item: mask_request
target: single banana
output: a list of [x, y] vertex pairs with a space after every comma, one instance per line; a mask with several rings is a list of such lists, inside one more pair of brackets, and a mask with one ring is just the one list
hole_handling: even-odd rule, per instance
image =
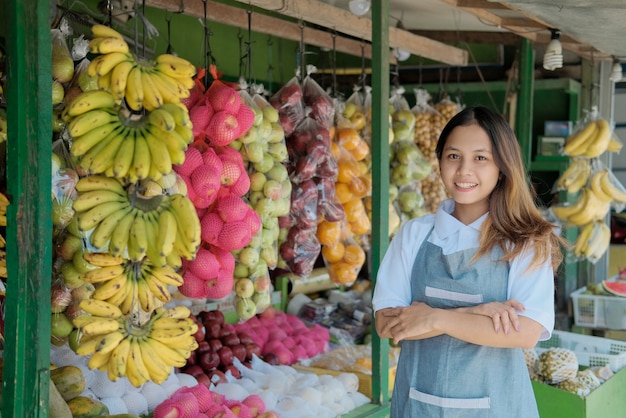
[[144, 218], [140, 213], [137, 217], [136, 215], [130, 228], [130, 233], [127, 246], [130, 260], [136, 262], [141, 261], [145, 257], [148, 243], [145, 231], [146, 227]]
[[183, 159], [185, 155], [185, 150], [187, 149], [188, 145], [185, 139], [182, 138], [175, 130], [169, 131], [165, 131], [155, 126], [150, 125], [148, 128], [149, 133], [153, 135], [157, 139], [165, 144], [170, 154], [170, 158], [174, 163], [174, 156], [178, 156], [182, 153]]
[[120, 303], [120, 309], [126, 314], [137, 311], [137, 306], [139, 306], [138, 288], [136, 279], [133, 277], [129, 278], [127, 287], [124, 298]]
[[121, 202], [116, 201], [112, 202], [106, 202], [84, 212], [82, 212], [77, 215], [78, 219], [77, 219], [79, 230], [85, 232], [94, 228], [104, 219], [116, 211], [123, 210], [128, 204], [128, 202]]
[[93, 38], [108, 37], [116, 37], [123, 40], [123, 36], [119, 32], [112, 28], [108, 26], [101, 24], [95, 24], [91, 26], [91, 31]]
[[602, 178], [608, 174], [608, 170], [604, 169], [603, 170], [599, 170], [594, 173], [591, 178], [590, 182], [590, 186], [596, 196], [600, 199], [606, 202], [610, 202], [613, 200], [612, 196], [607, 194], [602, 187]]
[[114, 97], [109, 92], [102, 90], [91, 90], [82, 93], [76, 97], [66, 109], [69, 117], [76, 117], [96, 109], [108, 109], [113, 108], [116, 104]]
[[99, 190], [95, 190], [79, 193], [72, 206], [76, 212], [83, 212], [106, 202], [120, 202], [127, 201], [126, 197], [114, 191], [101, 189]]
[[188, 61], [172, 54], [162, 54], [156, 57], [156, 63], [155, 68], [165, 74], [178, 79], [191, 78], [196, 75], [196, 67]]
[[143, 278], [147, 285], [151, 293], [159, 300], [164, 303], [171, 301], [171, 295], [167, 287], [167, 286], [150, 274], [147, 274], [143, 276]]
[[78, 345], [76, 349], [76, 354], [82, 356], [86, 356], [95, 353], [96, 348], [104, 336], [102, 335], [97, 335], [89, 337], [82, 336], [80, 339]]
[[166, 256], [168, 266], [170, 266], [173, 268], [177, 269], [182, 268], [182, 261], [181, 257], [176, 249], [173, 250], [173, 251]]
[[82, 310], [92, 315], [105, 318], [117, 319], [122, 317], [122, 313], [120, 309], [116, 306], [104, 301], [91, 298], [80, 300], [79, 306]]
[[130, 234], [130, 230], [135, 218], [137, 215], [137, 209], [133, 209], [121, 219], [112, 234], [109, 243], [109, 251], [112, 255], [119, 256], [123, 255], [127, 247]]
[[123, 264], [125, 260], [123, 257], [110, 254], [110, 253], [99, 252], [85, 251], [83, 254], [83, 258], [89, 263], [96, 266], [103, 267], [118, 265]]
[[177, 125], [188, 128], [192, 128], [192, 124], [187, 107], [183, 104], [179, 102], [175, 103], [167, 103], [162, 106], [162, 108], [172, 115]]
[[147, 339], [143, 339], [139, 342], [142, 358], [152, 381], [157, 384], [162, 384], [169, 376], [173, 369], [171, 365], [165, 363], [155, 351], [152, 345], [148, 344]]
[[158, 224], [158, 231], [156, 239], [156, 246], [162, 256], [167, 257], [174, 249], [174, 244], [177, 232], [177, 221], [172, 212], [165, 210], [159, 215]]
[[142, 79], [141, 67], [138, 65], [131, 70], [128, 76], [125, 95], [125, 99], [127, 104], [129, 108], [135, 111], [139, 111], [143, 108], [144, 96], [143, 88]]
[[178, 305], [168, 309], [164, 309], [160, 317], [163, 318], [168, 318], [181, 319], [188, 318], [191, 314], [189, 308], [183, 305]]
[[623, 187], [619, 187], [613, 183], [612, 177], [608, 171], [602, 177], [600, 182], [602, 190], [608, 195], [612, 197], [612, 200], [621, 203], [626, 203], [626, 193], [623, 189]]
[[169, 174], [172, 170], [172, 163], [169, 151], [165, 143], [157, 138], [149, 132], [145, 132], [144, 135], [145, 140], [150, 152], [151, 158], [151, 166], [161, 175]]
[[98, 190], [106, 190], [113, 191], [122, 196], [126, 196], [126, 191], [121, 181], [117, 179], [99, 175], [81, 177], [75, 185], [76, 190], [81, 193]]
[[89, 237], [90, 243], [97, 249], [106, 249], [109, 247], [109, 243], [113, 233], [119, 225], [119, 223], [132, 209], [130, 205], [128, 205], [121, 210], [110, 215], [100, 222]]
[[180, 194], [175, 194], [171, 196], [170, 205], [173, 214], [174, 214], [177, 221], [178, 229], [185, 239], [186, 246], [191, 252], [195, 254], [201, 242], [201, 233], [200, 222], [197, 213], [193, 204], [189, 198]]
[[557, 190], [565, 190], [573, 181], [577, 177], [579, 169], [580, 171], [581, 166], [579, 162], [585, 160], [581, 159], [574, 159], [567, 168], [559, 177], [556, 182]]
[[143, 213], [145, 225], [146, 225], [146, 234], [148, 245], [147, 244], [146, 254], [148, 261], [154, 265], [164, 265], [166, 261], [165, 257], [160, 255], [159, 249], [156, 245], [156, 239], [158, 232], [158, 220], [156, 210], [149, 212]]
[[120, 127], [119, 119], [113, 120], [106, 124], [93, 129], [79, 136], [73, 136], [70, 147], [70, 152], [72, 156], [79, 157], [83, 155], [94, 146], [104, 139], [116, 129]]
[[589, 244], [589, 240], [595, 224], [591, 222], [582, 227], [574, 245], [573, 252], [576, 257], [581, 257], [585, 255]]
[[[182, 350], [186, 352], [189, 351], [194, 351], [198, 346], [196, 339], [191, 335], [169, 340], [165, 340], [168, 342], [161, 341], [150, 334], [150, 337], [164, 344], [170, 348], [178, 351]], [[190, 354], [186, 354], [182, 357], [188, 358]]]
[[153, 348], [155, 353], [159, 356], [164, 363], [170, 366], [179, 367], [184, 367], [187, 361], [185, 357], [175, 350], [155, 339], [150, 337], [146, 338], [146, 343]]
[[118, 329], [120, 325], [118, 321], [119, 320], [107, 318], [99, 318], [98, 321], [88, 323], [79, 328], [80, 332], [87, 336], [103, 334], [107, 334], [114, 331]]
[[[193, 320], [189, 316], [182, 318], [173, 318], [166, 316], [160, 316], [152, 322], [151, 326], [153, 331], [158, 329], [165, 330], [179, 330], [186, 329], [187, 335], [191, 335], [197, 331], [197, 326]], [[195, 331], [193, 326], [195, 325]], [[171, 334], [165, 334], [169, 336]]]
[[182, 98], [188, 97], [190, 93], [189, 90], [184, 88], [181, 84], [177, 83], [171, 78], [157, 71], [149, 70], [146, 74], [152, 78], [152, 82], [159, 91], [163, 99], [163, 103], [179, 103]]
[[140, 344], [136, 337], [132, 337], [130, 350], [127, 361], [126, 371], [126, 375], [132, 385], [136, 387], [140, 387], [145, 383], [150, 380], [150, 375], [148, 370], [145, 365], [142, 355]]
[[110, 352], [108, 353], [93, 353], [90, 357], [88, 361], [88, 367], [93, 370], [98, 370], [102, 371], [106, 370], [106, 368], [110, 360], [111, 354]]
[[110, 353], [116, 349], [119, 344], [126, 338], [128, 335], [118, 330], [105, 335], [99, 342], [96, 347], [95, 352], [102, 353]]
[[102, 76], [97, 76], [97, 81], [98, 89], [109, 92], [111, 92], [111, 85], [112, 71]]
[[136, 175], [138, 180], [141, 180], [147, 178], [150, 172], [150, 170], [152, 159], [149, 147], [147, 143], [146, 138], [140, 134], [135, 137], [135, 146], [134, 151], [133, 162], [132, 166]]
[[588, 259], [593, 263], [597, 262], [607, 251], [611, 241], [611, 231], [608, 225], [604, 222], [599, 222], [595, 229], [598, 229], [598, 232], [596, 236], [592, 237], [592, 243], [588, 251]]
[[134, 156], [136, 132], [136, 129], [133, 129], [132, 132], [127, 135], [124, 142], [120, 146], [114, 159], [114, 163], [112, 168], [114, 176], [121, 179], [126, 177], [133, 161]]
[[586, 202], [585, 188], [575, 203], [571, 204], [560, 204], [552, 205], [551, 208], [556, 217], [565, 222], [574, 214], [579, 212], [584, 206]]
[[[103, 282], [118, 281], [122, 284], [123, 280], [118, 280], [118, 276], [125, 276], [125, 265], [115, 265], [111, 266], [101, 267], [87, 272], [80, 275], [80, 278], [84, 281], [89, 283], [96, 284]], [[102, 300], [107, 298], [96, 298]]]
[[158, 305], [156, 295], [153, 294], [144, 278], [140, 277], [137, 281], [137, 295], [142, 309], [147, 312], [152, 312]]
[[612, 137], [611, 138], [607, 147], [607, 151], [615, 153], [619, 153], [621, 150], [623, 146], [622, 142]]
[[596, 134], [597, 130], [597, 126], [594, 121], [590, 121], [580, 130], [569, 137], [566, 142], [563, 149], [564, 154], [572, 156], [580, 155], [586, 150], [583, 146], [588, 140]]
[[578, 226], [582, 226], [592, 221], [601, 219], [607, 214], [610, 209], [610, 202], [606, 202], [599, 199], [590, 188], [585, 188], [584, 190], [587, 196], [584, 208], [579, 212], [572, 215], [568, 218], [568, 222]]
[[125, 61], [115, 66], [111, 71], [111, 77], [110, 84], [109, 88], [113, 96], [118, 100], [122, 100], [125, 96], [127, 83], [130, 72], [137, 64], [134, 60], [128, 60], [130, 61]]
[[130, 280], [126, 274], [122, 283], [117, 292], [105, 300], [107, 302], [113, 305], [118, 306], [125, 315], [129, 312], [120, 308], [124, 300], [132, 289], [132, 286]]
[[91, 162], [89, 169], [90, 173], [97, 174], [103, 173], [114, 165], [116, 156], [119, 149], [123, 142], [126, 141], [129, 130], [129, 128], [124, 127], [121, 132], [96, 155]]
[[72, 322], [75, 327], [80, 329], [82, 327], [88, 324], [89, 324], [100, 321], [102, 319], [101, 318], [94, 316], [85, 313], [85, 314], [78, 315], [78, 316], [72, 319]]
[[187, 144], [191, 144], [194, 140], [194, 136], [193, 132], [192, 127], [187, 127], [180, 125], [177, 124], [175, 130], [183, 140], [187, 142]]
[[591, 174], [591, 166], [587, 159], [579, 159], [577, 163], [580, 167], [576, 172], [576, 177], [573, 178], [566, 188], [568, 193], [573, 194], [579, 191], [584, 186], [589, 182], [589, 178]]
[[94, 159], [99, 158], [99, 154], [106, 150], [109, 145], [118, 139], [118, 138], [126, 129], [121, 123], [116, 129], [111, 132], [108, 136], [89, 149], [87, 152], [78, 159], [78, 165], [85, 170], [89, 171]]
[[151, 268], [150, 273], [154, 278], [162, 283], [166, 286], [172, 286], [177, 287], [181, 286], [185, 282], [182, 276], [174, 270], [174, 268], [169, 265], [166, 265], [162, 267], [155, 267]]
[[163, 102], [163, 98], [160, 91], [154, 84], [152, 79], [148, 73], [142, 69], [142, 83], [144, 96], [144, 100], [143, 105], [146, 110], [151, 111], [158, 109], [162, 106]]
[[592, 158], [598, 157], [606, 151], [611, 140], [611, 128], [609, 122], [605, 119], [600, 118], [595, 121], [598, 127], [598, 130], [594, 140], [586, 150], [584, 153], [585, 157]]
[[130, 352], [130, 339], [126, 338], [119, 343], [111, 353], [110, 360], [108, 366], [108, 376], [111, 381], [116, 381], [120, 378], [126, 375], [126, 367], [128, 356]]
[[107, 36], [105, 37], [96, 37], [90, 40], [89, 45], [89, 52], [96, 54], [104, 54], [109, 55], [113, 53], [118, 53], [129, 54], [129, 47], [124, 39], [116, 36]]
[[[67, 124], [67, 132], [74, 138], [78, 138], [97, 128], [106, 127], [110, 125], [114, 126], [116, 121], [119, 123], [119, 119], [113, 109], [109, 108], [98, 108], [86, 112], [75, 117]], [[103, 132], [101, 130], [95, 132]]]
[[168, 111], [163, 108], [158, 108], [149, 112], [147, 116], [148, 123], [149, 123], [165, 131], [170, 131], [174, 129], [176, 125], [176, 122], [173, 115]]
[[[97, 57], [92, 60], [87, 68], [88, 75], [95, 77], [109, 76], [109, 84], [111, 81], [111, 72], [115, 66], [127, 61], [134, 61], [132, 55], [126, 52], [111, 52]], [[110, 83], [109, 88], [110, 90]]]

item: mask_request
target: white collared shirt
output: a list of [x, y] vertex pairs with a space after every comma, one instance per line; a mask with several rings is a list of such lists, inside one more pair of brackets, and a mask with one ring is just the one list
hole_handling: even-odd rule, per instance
[[[441, 203], [436, 213], [413, 219], [404, 224], [393, 239], [383, 259], [378, 272], [372, 303], [374, 311], [390, 307], [409, 306], [411, 302], [411, 273], [418, 250], [434, 224], [434, 229], [428, 241], [442, 248], [443, 255], [478, 247], [480, 228], [489, 213], [482, 216], [470, 225], [465, 225], [451, 215], [454, 209], [454, 201], [449, 199]], [[554, 327], [554, 272], [550, 262], [528, 270], [534, 254], [532, 248], [523, 252], [510, 262], [507, 299], [515, 299], [525, 307], [525, 311], [517, 314], [533, 319], [542, 325], [543, 329], [540, 340], [548, 340]]]

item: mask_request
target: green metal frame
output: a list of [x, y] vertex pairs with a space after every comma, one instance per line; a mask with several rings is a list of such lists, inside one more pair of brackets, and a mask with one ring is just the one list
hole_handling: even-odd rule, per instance
[[41, 0], [13, 0], [3, 3], [7, 30], [7, 81], [6, 85], [8, 129], [7, 154], [7, 191], [11, 202], [7, 214], [7, 266], [9, 278], [5, 302], [5, 338], [2, 389], [2, 417], [48, 417], [48, 406], [50, 358], [50, 289], [52, 250], [51, 194], [52, 113], [51, 88], [51, 47], [49, 23], [50, 2]]

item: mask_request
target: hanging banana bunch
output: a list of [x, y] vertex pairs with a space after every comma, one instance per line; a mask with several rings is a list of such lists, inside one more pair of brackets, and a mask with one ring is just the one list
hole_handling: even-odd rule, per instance
[[622, 147], [622, 143], [613, 137], [611, 127], [608, 121], [602, 118], [598, 118], [588, 122], [584, 127], [568, 137], [563, 149], [563, 154], [573, 157], [595, 158], [607, 151], [614, 152], [619, 152]]

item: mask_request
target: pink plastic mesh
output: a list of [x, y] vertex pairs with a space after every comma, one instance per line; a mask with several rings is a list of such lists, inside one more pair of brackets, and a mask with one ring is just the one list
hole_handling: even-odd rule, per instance
[[234, 414], [240, 418], [253, 418], [252, 412], [248, 406], [241, 402], [234, 400], [226, 400], [225, 404]]
[[257, 415], [261, 413], [265, 412], [265, 403], [260, 396], [255, 394], [251, 394], [241, 402], [246, 405], [252, 412], [257, 411]]
[[220, 271], [217, 277], [208, 280], [204, 282], [205, 288], [206, 297], [212, 299], [222, 299], [229, 295], [233, 287], [233, 281], [234, 281], [232, 273], [226, 275], [224, 271]]
[[188, 263], [188, 267], [191, 272], [200, 279], [207, 280], [212, 277], [216, 277], [220, 268], [220, 264], [215, 255], [208, 250], [201, 247], [198, 251], [195, 259]]
[[221, 172], [223, 168], [222, 160], [220, 158], [217, 154], [214, 148], [209, 148], [206, 149], [206, 150], [202, 155], [204, 163], [217, 169]]
[[199, 406], [200, 412], [205, 412], [214, 403], [209, 389], [203, 384], [198, 384], [191, 387], [183, 387], [178, 391], [190, 393], [197, 399]]
[[202, 164], [192, 172], [190, 178], [193, 189], [199, 197], [208, 197], [216, 193], [220, 189], [221, 177], [221, 172], [214, 167], [209, 166], [205, 164]]
[[194, 190], [189, 177], [179, 174], [177, 175], [182, 179], [186, 186], [187, 192], [187, 197], [193, 202], [197, 197], [196, 193]]
[[201, 219], [201, 236], [202, 240], [210, 244], [215, 245], [218, 241], [219, 234], [222, 229], [224, 222], [216, 212], [207, 212]]
[[221, 266], [221, 270], [231, 275], [233, 274], [235, 266], [235, 259], [233, 255], [230, 251], [225, 250], [218, 247], [212, 247], [211, 250], [216, 256]]
[[189, 271], [183, 272], [184, 283], [178, 288], [179, 292], [185, 296], [192, 298], [203, 298], [207, 297], [207, 286], [205, 281], [199, 278]]
[[177, 402], [171, 399], [167, 399], [161, 403], [154, 409], [153, 414], [153, 418], [179, 418], [183, 416], [183, 407]]
[[239, 123], [240, 131], [240, 135], [244, 134], [251, 128], [254, 123], [255, 115], [253, 111], [250, 107], [243, 103], [239, 108], [236, 117]]
[[226, 111], [233, 114], [237, 113], [241, 104], [241, 98], [237, 92], [231, 87], [216, 79], [211, 85], [207, 91], [206, 96], [215, 111]]
[[244, 172], [243, 174], [239, 176], [238, 180], [233, 183], [230, 187], [230, 191], [234, 194], [238, 196], [243, 196], [249, 192], [250, 188], [250, 178], [248, 174]]
[[250, 229], [252, 237], [260, 230], [261, 226], [261, 221], [260, 217], [257, 212], [252, 209], [253, 208], [248, 208], [248, 210], [242, 221], [247, 224]]
[[249, 208], [245, 201], [243, 201], [241, 197], [231, 193], [220, 193], [217, 199], [216, 206], [217, 212], [223, 221], [226, 222], [240, 221], [247, 215]]
[[222, 185], [227, 186], [231, 186], [236, 183], [241, 175], [246, 175], [243, 160], [241, 154], [235, 149], [228, 147], [222, 147], [216, 151], [223, 164], [222, 175]]
[[175, 171], [179, 174], [183, 176], [189, 176], [195, 169], [201, 165], [203, 160], [202, 155], [199, 150], [192, 146], [189, 146], [185, 152], [185, 159], [182, 165], [174, 166]]
[[182, 418], [193, 418], [200, 412], [198, 400], [196, 398], [193, 393], [188, 393], [178, 391], [174, 393], [170, 399], [180, 404], [183, 408], [183, 413]]
[[206, 129], [207, 139], [212, 146], [219, 147], [228, 145], [241, 135], [241, 128], [235, 114], [224, 111], [218, 111], [212, 117]]
[[242, 221], [231, 222], [225, 223], [218, 237], [218, 246], [225, 250], [231, 251], [240, 249], [247, 245], [250, 241], [252, 236], [248, 224]]
[[191, 121], [193, 125], [193, 131], [194, 137], [196, 137], [203, 133], [206, 129], [214, 113], [213, 109], [210, 104], [206, 99], [204, 102], [200, 102], [193, 107], [193, 108], [189, 110], [189, 116]]

